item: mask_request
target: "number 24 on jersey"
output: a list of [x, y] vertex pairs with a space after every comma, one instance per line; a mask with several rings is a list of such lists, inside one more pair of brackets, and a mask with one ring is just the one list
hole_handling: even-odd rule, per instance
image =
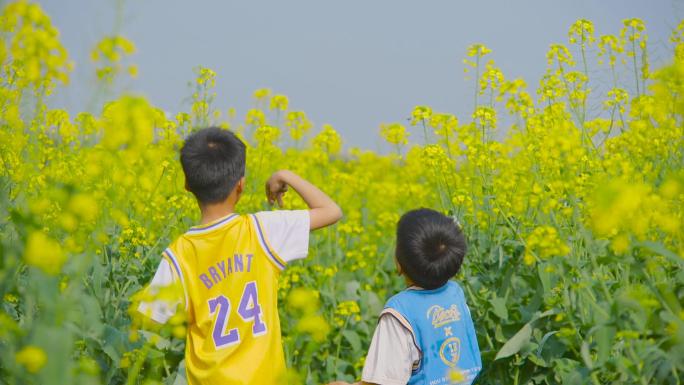
[[[226, 332], [226, 326], [229, 322], [231, 307], [231, 303], [229, 299], [222, 295], [220, 295], [208, 301], [210, 314], [216, 314], [212, 335], [213, 340], [217, 349], [224, 348], [239, 343], [241, 339], [238, 328], [231, 328]], [[257, 285], [255, 281], [250, 281], [245, 286], [237, 308], [237, 313], [244, 322], [252, 322], [252, 332], [255, 337], [265, 334], [268, 330], [261, 318], [262, 314], [258, 299]]]

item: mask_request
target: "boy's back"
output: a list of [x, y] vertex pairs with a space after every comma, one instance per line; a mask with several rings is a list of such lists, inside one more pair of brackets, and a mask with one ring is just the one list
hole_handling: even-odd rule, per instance
[[186, 293], [188, 332], [186, 347], [186, 366], [189, 384], [267, 384], [274, 383], [285, 367], [281, 340], [280, 325], [277, 306], [278, 275], [284, 264], [267, 242], [256, 215], [232, 215], [208, 225], [193, 228], [179, 238], [164, 253], [181, 279]]
[[[139, 310], [158, 323], [166, 323], [176, 312], [176, 303], [186, 311], [187, 325], [185, 363], [189, 385], [210, 384], [275, 384], [285, 368], [277, 303], [278, 277], [288, 261], [307, 257], [310, 222], [307, 210], [272, 211], [246, 215], [231, 214], [201, 226], [194, 227], [178, 238], [163, 252], [163, 258], [150, 286], [152, 296], [161, 293], [155, 301], [141, 303]], [[174, 286], [171, 295], [166, 295], [158, 289]]]
[[419, 366], [414, 368], [408, 384], [430, 384], [451, 383], [450, 372], [457, 371], [464, 377], [462, 383], [470, 384], [481, 370], [481, 358], [472, 319], [461, 288], [455, 281], [449, 281], [440, 288], [429, 290], [411, 287], [393, 296], [387, 303], [381, 315], [394, 317], [411, 335], [416, 345], [421, 348]]

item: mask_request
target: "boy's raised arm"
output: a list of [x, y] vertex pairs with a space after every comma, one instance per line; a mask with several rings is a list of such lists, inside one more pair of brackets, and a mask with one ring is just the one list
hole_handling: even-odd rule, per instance
[[330, 225], [341, 219], [342, 215], [342, 211], [338, 205], [328, 196], [322, 191], [312, 184], [289, 170], [281, 170], [274, 173], [266, 183], [266, 192], [270, 205], [277, 201], [280, 206], [282, 206], [282, 196], [288, 189], [289, 185], [299, 194], [309, 207], [310, 219], [310, 229], [313, 230]]

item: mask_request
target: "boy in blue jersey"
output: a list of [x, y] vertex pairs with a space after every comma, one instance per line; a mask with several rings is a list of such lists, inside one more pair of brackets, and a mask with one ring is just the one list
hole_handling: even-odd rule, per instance
[[[405, 213], [398, 222], [395, 257], [399, 271], [405, 278], [408, 288], [389, 299], [382, 312], [367, 355], [360, 384], [400, 385], [411, 384], [437, 385], [442, 384], [471, 384], [481, 370], [481, 357], [470, 313], [461, 287], [455, 282], [450, 280], [460, 269], [466, 250], [465, 238], [454, 220], [436, 211], [428, 209], [419, 209]], [[344, 385], [344, 382], [335, 382], [329, 385]]]

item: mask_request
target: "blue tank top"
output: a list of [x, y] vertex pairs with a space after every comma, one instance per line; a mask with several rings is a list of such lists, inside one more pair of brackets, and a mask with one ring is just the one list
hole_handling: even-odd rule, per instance
[[456, 282], [450, 281], [443, 286], [434, 290], [407, 289], [390, 298], [385, 306], [385, 313], [397, 312], [409, 323], [416, 343], [422, 354], [419, 366], [414, 369], [408, 384], [433, 385], [453, 383], [452, 371], [459, 371], [463, 376], [463, 381], [454, 383], [465, 385], [469, 385], [474, 381], [482, 367], [479, 348], [470, 312], [462, 289]]

